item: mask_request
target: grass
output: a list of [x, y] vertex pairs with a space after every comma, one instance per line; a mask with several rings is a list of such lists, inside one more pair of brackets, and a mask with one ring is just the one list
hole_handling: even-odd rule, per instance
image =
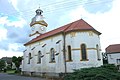
[[15, 70], [7, 70], [6, 73], [10, 74], [14, 74], [15, 72]]
[[0, 73], [4, 73], [11, 74], [20, 75], [21, 73], [20, 72], [16, 72], [16, 70], [6, 70], [6, 72], [2, 71], [0, 71]]

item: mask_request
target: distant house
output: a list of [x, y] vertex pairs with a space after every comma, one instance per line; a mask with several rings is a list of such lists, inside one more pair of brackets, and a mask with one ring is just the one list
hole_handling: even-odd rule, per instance
[[14, 63], [12, 62], [12, 58], [10, 57], [2, 57], [1, 60], [4, 60], [6, 65], [5, 69], [6, 68], [16, 69], [14, 68], [16, 68]]
[[115, 45], [110, 45], [106, 48], [106, 52], [108, 56], [108, 63], [111, 64], [116, 64], [114, 65], [118, 66], [119, 70], [120, 68], [120, 44], [113, 44]]
[[12, 68], [12, 58], [10, 57], [2, 57], [1, 60], [4, 60], [6, 65], [6, 69], [7, 67]]

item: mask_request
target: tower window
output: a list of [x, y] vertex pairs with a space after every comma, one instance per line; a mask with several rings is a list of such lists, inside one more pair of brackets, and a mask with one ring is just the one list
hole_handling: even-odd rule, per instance
[[82, 60], [87, 60], [87, 55], [86, 46], [87, 45], [83, 44], [81, 46], [81, 56]]
[[51, 48], [50, 53], [50, 62], [55, 62], [55, 52], [54, 48]]
[[41, 51], [38, 51], [38, 63], [41, 63]]
[[71, 46], [69, 44], [68, 49], [68, 53], [67, 57], [68, 55], [68, 60], [71, 61], [72, 60], [71, 51]]

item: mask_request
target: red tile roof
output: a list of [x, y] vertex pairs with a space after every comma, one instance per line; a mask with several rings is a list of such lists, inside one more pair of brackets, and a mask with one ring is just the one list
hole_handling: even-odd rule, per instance
[[116, 53], [120, 52], [120, 44], [115, 44], [113, 45], [109, 45], [106, 49], [106, 53]]
[[75, 30], [79, 31], [77, 30], [82, 31], [86, 30], [85, 31], [87, 30], [91, 30], [95, 32], [99, 35], [102, 34], [96, 30], [86, 22], [82, 19], [79, 20], [74, 22], [73, 22], [58, 28], [53, 30], [40, 35], [40, 36], [37, 37], [33, 39], [25, 44], [23, 45], [27, 45], [35, 42], [47, 37], [52, 36], [59, 33], [65, 32], [66, 33], [72, 31], [77, 31]]

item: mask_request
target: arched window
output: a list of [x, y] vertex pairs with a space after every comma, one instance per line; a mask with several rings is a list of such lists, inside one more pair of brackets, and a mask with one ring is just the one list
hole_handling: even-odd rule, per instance
[[81, 56], [82, 60], [87, 60], [87, 57], [86, 46], [85, 44], [81, 44]]
[[96, 45], [97, 55], [97, 59], [100, 60], [101, 60], [100, 57], [100, 52], [98, 44]]
[[68, 49], [68, 60], [71, 61], [72, 59], [71, 50], [71, 46], [69, 44]]
[[31, 54], [32, 53], [29, 53], [28, 58], [28, 64], [30, 64]]
[[51, 61], [49, 62], [55, 62], [55, 52], [54, 48], [51, 48], [50, 53], [50, 59]]
[[41, 63], [41, 51], [38, 51], [38, 63]]

